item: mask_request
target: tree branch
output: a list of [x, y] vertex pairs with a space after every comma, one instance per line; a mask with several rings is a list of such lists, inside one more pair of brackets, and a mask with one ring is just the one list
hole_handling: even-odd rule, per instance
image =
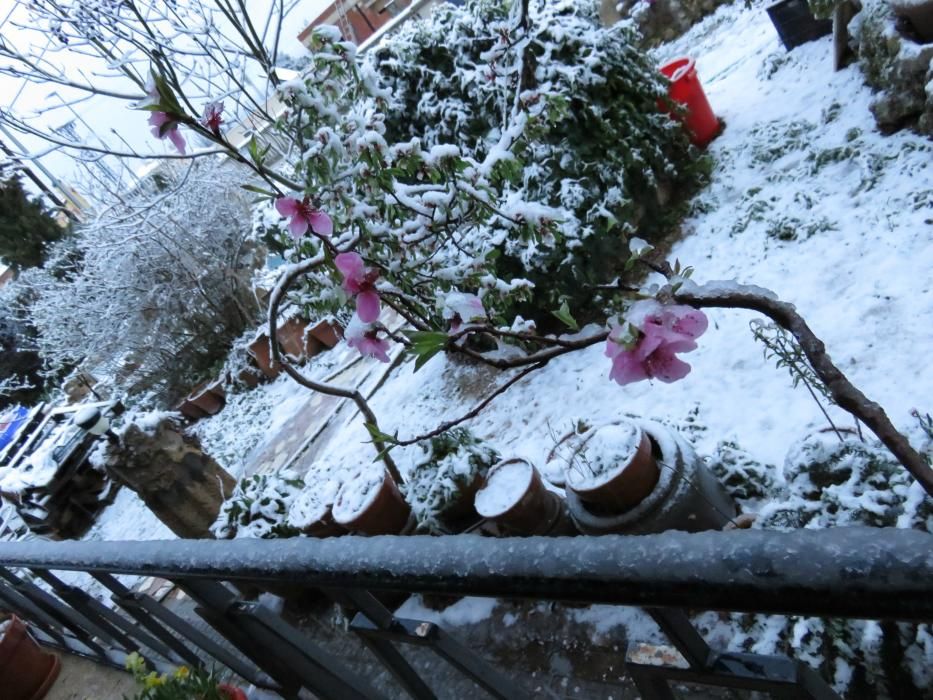
[[676, 291], [667, 291], [672, 300], [699, 308], [744, 308], [764, 314], [795, 337], [813, 369], [829, 391], [835, 403], [868, 426], [916, 480], [921, 484], [928, 495], [933, 496], [933, 471], [921, 454], [912, 447], [906, 437], [896, 429], [880, 405], [868, 399], [835, 365], [826, 351], [824, 343], [816, 336], [792, 304], [780, 301], [768, 290], [748, 285], [733, 285], [728, 288], [704, 287], [687, 282]]
[[[295, 382], [312, 390], [328, 395], [349, 399], [353, 401], [368, 423], [379, 429], [377, 417], [362, 394], [357, 390], [334, 386], [314, 381], [304, 376], [283, 358], [277, 338], [278, 316], [281, 302], [289, 288], [302, 276], [323, 264], [325, 259], [323, 253], [295, 265], [281, 277], [271, 295], [269, 304], [268, 327], [273, 363], [280, 365], [283, 369]], [[374, 438], [373, 443], [392, 478], [399, 484], [405, 483], [398, 469], [382, 441]], [[344, 248], [350, 250], [356, 241], [353, 241]]]

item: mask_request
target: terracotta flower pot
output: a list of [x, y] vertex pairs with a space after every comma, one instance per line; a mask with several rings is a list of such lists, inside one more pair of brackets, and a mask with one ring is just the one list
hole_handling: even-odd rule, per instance
[[298, 527], [303, 534], [313, 537], [322, 538], [346, 534], [347, 530], [334, 520], [332, 504], [320, 503], [303, 513], [303, 523]]
[[193, 421], [196, 421], [209, 415], [201, 408], [190, 401], [188, 397], [187, 397], [173, 407], [178, 411], [184, 415], [187, 418]]
[[328, 321], [321, 321], [308, 332], [313, 336], [323, 345], [328, 348], [333, 348], [340, 342], [342, 335], [342, 329], [338, 324]]
[[250, 366], [248, 367], [244, 367], [237, 375], [236, 379], [243, 385], [250, 389], [256, 388], [261, 383], [268, 378], [258, 370]]
[[335, 522], [352, 532], [368, 535], [399, 534], [405, 527], [408, 522], [411, 512], [409, 505], [405, 502], [397, 486], [389, 473], [385, 470], [382, 475], [367, 476], [359, 474], [345, 482], [338, 491], [333, 508], [333, 515]]
[[3, 637], [0, 641], [0, 685], [2, 685], [2, 697], [6, 700], [39, 700], [45, 696], [59, 675], [61, 663], [57, 655], [44, 651], [29, 635], [25, 623], [14, 615]]
[[270, 379], [274, 379], [278, 377], [282, 370], [278, 364], [273, 364], [269, 339], [267, 333], [260, 333], [250, 344], [247, 349], [248, 354], [253, 358], [261, 372]]
[[218, 380], [210, 383], [202, 383], [192, 391], [187, 398], [187, 402], [199, 408], [207, 415], [214, 415], [222, 410], [225, 404], [225, 391], [222, 385]]
[[[660, 473], [652, 452], [651, 443], [644, 431], [630, 423], [616, 423], [592, 429], [582, 437], [565, 470], [565, 483], [584, 503], [600, 505], [620, 512], [628, 509], [642, 501], [652, 490], [658, 481]], [[604, 459], [615, 459], [614, 464], [605, 464], [598, 461], [586, 461], [599, 459], [599, 453], [594, 457], [587, 456], [600, 449]]]
[[319, 353], [323, 348], [322, 344], [308, 329], [309, 322], [303, 319], [293, 317], [282, 324], [277, 331], [277, 337], [281, 347], [284, 352], [297, 360], [307, 359]]
[[562, 502], [558, 495], [548, 490], [536, 468], [524, 459], [509, 459], [496, 464], [488, 473], [485, 484], [475, 497], [475, 508], [480, 515], [493, 521], [507, 530], [522, 535], [543, 535], [552, 531], [563, 513]]
[[228, 698], [228, 700], [247, 700], [247, 694], [240, 688], [229, 684], [224, 683], [218, 684], [217, 688], [220, 693]]

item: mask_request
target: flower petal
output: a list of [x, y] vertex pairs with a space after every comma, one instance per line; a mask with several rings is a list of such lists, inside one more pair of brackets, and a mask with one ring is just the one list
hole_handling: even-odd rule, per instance
[[360, 349], [363, 354], [385, 363], [389, 362], [389, 358], [387, 352], [390, 346], [387, 340], [375, 338], [366, 338], [363, 343]]
[[656, 378], [665, 383], [670, 383], [683, 378], [691, 371], [691, 366], [677, 357], [669, 347], [665, 346], [660, 348], [645, 361], [645, 367], [649, 375]]
[[361, 320], [367, 323], [375, 322], [378, 318], [380, 313], [380, 299], [378, 293], [374, 291], [366, 291], [359, 294], [356, 299], [357, 305], [357, 313]]
[[308, 220], [313, 231], [319, 235], [328, 236], [332, 235], [333, 231], [333, 223], [331, 218], [325, 212], [315, 210], [308, 216]]
[[363, 259], [358, 253], [352, 252], [345, 252], [337, 255], [334, 260], [336, 266], [346, 280], [351, 280], [358, 284], [365, 275], [365, 265]]
[[666, 310], [673, 320], [672, 329], [677, 332], [688, 336], [692, 338], [696, 338], [703, 334], [708, 328], [708, 320], [705, 314], [701, 310], [685, 305], [670, 306]]
[[289, 217], [295, 217], [300, 211], [300, 204], [297, 199], [290, 197], [281, 197], [276, 200], [275, 205], [276, 209], [282, 216]]
[[295, 216], [291, 218], [289, 225], [289, 230], [293, 239], [298, 240], [307, 232], [308, 227], [308, 223], [307, 219], [301, 216]]
[[186, 153], [186, 142], [183, 136], [177, 127], [173, 127], [167, 131], [167, 135], [180, 154], [185, 155]]
[[616, 356], [613, 361], [609, 377], [620, 385], [624, 385], [642, 380], [647, 379], [649, 375], [642, 364], [635, 355], [633, 351], [624, 351]]

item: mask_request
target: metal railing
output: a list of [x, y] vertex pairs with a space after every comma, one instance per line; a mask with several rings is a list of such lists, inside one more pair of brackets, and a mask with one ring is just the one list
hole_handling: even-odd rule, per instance
[[[654, 619], [680, 656], [674, 662], [655, 665], [631, 649], [624, 666], [644, 698], [672, 698], [669, 682], [683, 681], [768, 691], [781, 697], [834, 698], [836, 694], [811, 667], [789, 657], [725, 652], [710, 648], [693, 626], [685, 610], [776, 613], [922, 622], [933, 620], [933, 537], [919, 531], [863, 528], [789, 532], [743, 531], [565, 538], [395, 537], [267, 540], [130, 542], [44, 542], [0, 543], [0, 605], [31, 622], [42, 642], [119, 666], [128, 652], [141, 649], [156, 667], [182, 663], [203, 666], [205, 654], [254, 684], [296, 699], [305, 689], [322, 698], [379, 698], [385, 696], [282, 616], [259, 603], [244, 600], [236, 588], [222, 582], [322, 589], [354, 614], [349, 627], [412, 698], [446, 697], [399, 652], [396, 643], [426, 646], [497, 698], [531, 697], [505, 669], [496, 669], [433, 622], [397, 618], [374, 593], [389, 591], [642, 606]], [[198, 614], [228, 643], [224, 644], [145, 594], [127, 589], [114, 575], [158, 576], [173, 581], [196, 602]], [[113, 609], [52, 573], [60, 570], [88, 572], [112, 594]]]

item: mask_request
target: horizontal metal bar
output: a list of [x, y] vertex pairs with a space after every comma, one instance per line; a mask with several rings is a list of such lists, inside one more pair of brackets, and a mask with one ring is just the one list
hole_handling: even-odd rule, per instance
[[933, 620], [933, 596], [929, 596], [929, 583], [933, 578], [933, 535], [913, 530], [857, 528], [779, 532], [756, 530], [693, 533], [669, 532], [656, 535], [555, 538], [485, 538], [474, 535], [267, 540], [126, 542], [0, 542], [0, 565], [162, 576], [181, 581], [196, 578], [301, 584], [310, 587], [338, 587], [602, 603], [662, 607], [922, 621]]

